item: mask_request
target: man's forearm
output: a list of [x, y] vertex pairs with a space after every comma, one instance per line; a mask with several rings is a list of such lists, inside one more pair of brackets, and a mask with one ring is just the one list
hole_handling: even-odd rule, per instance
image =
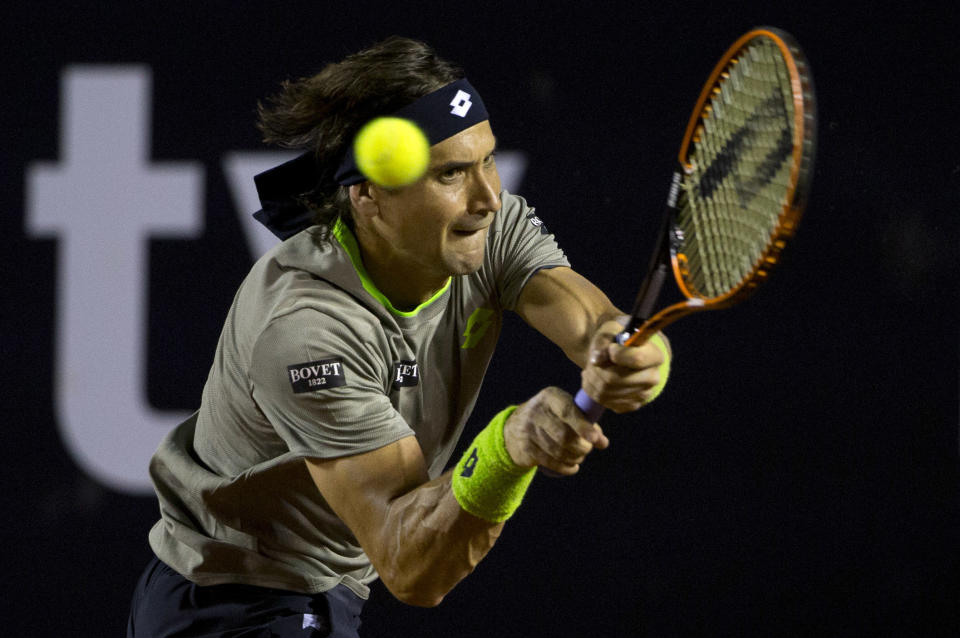
[[610, 301], [606, 295], [589, 281], [569, 268], [555, 268], [540, 271], [529, 280], [521, 295], [517, 311], [526, 322], [561, 348], [568, 357], [581, 368], [586, 366], [593, 335], [604, 322], [614, 320], [623, 315]]
[[427, 607], [437, 605], [450, 590], [473, 570], [494, 545], [503, 527], [503, 523], [492, 523], [476, 517], [463, 510], [453, 495], [450, 471], [441, 476], [393, 500], [390, 504], [380, 548], [382, 552], [378, 558], [371, 557], [384, 583], [398, 599], [408, 604]]

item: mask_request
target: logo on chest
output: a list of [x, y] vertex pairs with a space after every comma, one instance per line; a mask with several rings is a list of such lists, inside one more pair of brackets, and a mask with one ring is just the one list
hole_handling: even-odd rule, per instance
[[405, 387], [416, 386], [419, 382], [419, 367], [416, 361], [411, 361], [401, 360], [393, 364], [393, 379], [392, 384], [394, 389]]
[[343, 360], [340, 356], [322, 360], [292, 365], [287, 367], [289, 377], [294, 393], [300, 393], [342, 386], [346, 384]]
[[464, 339], [461, 348], [464, 349], [470, 349], [476, 346], [487, 331], [494, 315], [494, 311], [487, 308], [476, 308], [468, 319], [465, 331], [462, 335]]

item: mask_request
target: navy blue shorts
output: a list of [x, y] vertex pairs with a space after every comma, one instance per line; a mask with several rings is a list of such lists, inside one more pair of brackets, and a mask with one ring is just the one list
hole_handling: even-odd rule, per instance
[[186, 579], [154, 556], [147, 566], [134, 592], [127, 632], [128, 638], [172, 638], [176, 637], [229, 638], [293, 637], [302, 638], [357, 638], [361, 612], [364, 600], [343, 585], [319, 594], [306, 594], [284, 590], [234, 584], [199, 586]]

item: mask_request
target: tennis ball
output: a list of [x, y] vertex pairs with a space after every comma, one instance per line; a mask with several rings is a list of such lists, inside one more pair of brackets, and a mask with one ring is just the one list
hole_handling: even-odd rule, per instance
[[395, 117], [379, 117], [366, 124], [358, 133], [354, 142], [354, 154], [357, 166], [368, 179], [384, 187], [393, 188], [404, 186], [414, 182], [420, 178], [426, 170], [429, 162], [429, 143], [427, 138], [417, 125], [406, 119]]

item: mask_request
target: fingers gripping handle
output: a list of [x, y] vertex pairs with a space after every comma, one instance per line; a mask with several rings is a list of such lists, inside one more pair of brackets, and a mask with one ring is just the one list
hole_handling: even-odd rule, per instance
[[[585, 417], [593, 423], [597, 423], [605, 410], [604, 406], [593, 401], [591, 397], [581, 388], [574, 398], [575, 405], [584, 413]], [[563, 476], [546, 468], [541, 467], [540, 471], [546, 475], [555, 478], [560, 478]]]
[[[584, 414], [587, 419], [594, 423], [598, 423], [605, 410], [604, 406], [596, 402], [581, 388], [574, 397], [574, 402], [577, 406]], [[632, 322], [628, 324], [627, 329], [617, 335], [614, 340], [621, 345], [624, 345], [633, 333]]]

